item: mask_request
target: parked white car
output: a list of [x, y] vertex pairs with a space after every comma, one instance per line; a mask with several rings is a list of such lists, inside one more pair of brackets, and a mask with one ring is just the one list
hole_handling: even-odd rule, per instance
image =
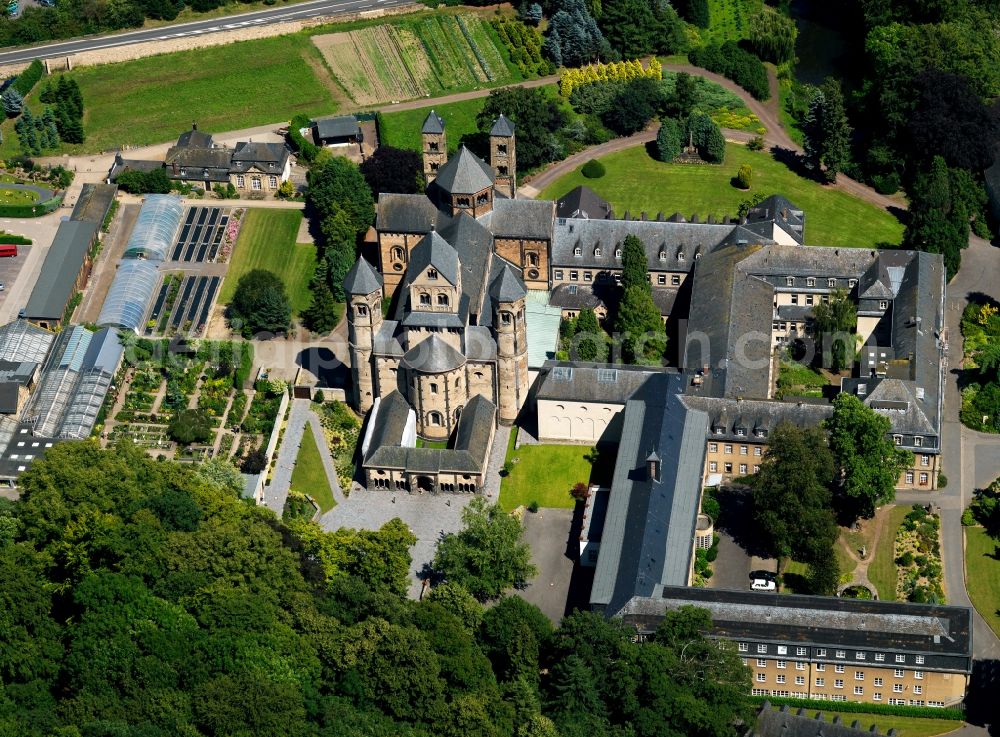
[[776, 585], [774, 580], [760, 578], [752, 579], [752, 582], [750, 588], [755, 591], [768, 591], [772, 592], [776, 590]]

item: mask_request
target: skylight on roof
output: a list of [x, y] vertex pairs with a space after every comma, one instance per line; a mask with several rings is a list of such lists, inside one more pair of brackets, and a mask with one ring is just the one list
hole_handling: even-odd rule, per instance
[[598, 383], [617, 383], [618, 371], [614, 369], [598, 369]]
[[555, 367], [552, 371], [552, 379], [560, 381], [568, 381], [572, 379], [572, 367]]

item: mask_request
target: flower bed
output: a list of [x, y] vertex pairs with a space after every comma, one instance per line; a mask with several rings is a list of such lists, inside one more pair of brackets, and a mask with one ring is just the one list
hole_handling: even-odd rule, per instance
[[228, 262], [239, 235], [246, 210], [245, 208], [236, 208], [231, 212], [220, 246], [218, 255], [216, 261], [220, 263], [224, 263]]
[[940, 558], [940, 521], [938, 516], [929, 512], [922, 505], [914, 505], [896, 533], [895, 544], [895, 559], [898, 567], [897, 580], [897, 598], [918, 603], [945, 603], [942, 583], [943, 568]]

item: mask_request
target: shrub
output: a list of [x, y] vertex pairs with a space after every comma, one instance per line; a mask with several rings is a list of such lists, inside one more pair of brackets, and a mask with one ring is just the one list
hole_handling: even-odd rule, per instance
[[975, 517], [971, 508], [966, 508], [963, 512], [961, 518], [961, 524], [964, 526], [975, 526], [977, 523]]
[[689, 61], [693, 64], [723, 75], [745, 89], [755, 98], [762, 101], [769, 99], [770, 91], [766, 69], [760, 59], [740, 47], [732, 40], [720, 45], [707, 45], [689, 52]]
[[748, 189], [751, 187], [752, 173], [751, 167], [747, 163], [740, 166], [735, 179], [740, 189]]
[[682, 126], [676, 119], [670, 118], [665, 118], [661, 123], [660, 129], [657, 135], [656, 143], [658, 156], [661, 161], [668, 162], [673, 161], [682, 152], [682, 141], [683, 137]]
[[884, 195], [890, 195], [894, 194], [899, 190], [900, 184], [899, 176], [894, 172], [884, 175], [878, 174], [871, 177], [871, 181], [872, 185], [877, 192]]
[[603, 177], [607, 171], [604, 166], [599, 160], [593, 159], [585, 163], [580, 172], [586, 177], [592, 179]]
[[537, 513], [539, 509], [539, 504], [537, 500], [531, 500], [527, 506], [528, 511], [532, 513]]
[[35, 59], [27, 68], [18, 75], [11, 86], [17, 90], [21, 95], [26, 97], [33, 88], [36, 83], [40, 80], [44, 73], [44, 66], [40, 60]]
[[942, 489], [946, 488], [948, 482], [947, 478], [944, 473], [939, 473], [938, 478], [938, 489]]
[[214, 434], [213, 423], [207, 412], [202, 409], [187, 409], [178, 412], [168, 426], [168, 433], [172, 439], [181, 444], [190, 444], [196, 442], [203, 443], [208, 441]]
[[[953, 708], [919, 707], [858, 702], [835, 702], [834, 706], [838, 712], [887, 715], [892, 716], [906, 716], [920, 718], [965, 720], [965, 712], [961, 709]], [[750, 696], [751, 702], [759, 704], [767, 700], [773, 705], [782, 705], [786, 704], [792, 707], [801, 707], [812, 710], [822, 710], [821, 706], [815, 701], [803, 698], [769, 697]], [[829, 707], [831, 702], [825, 702]]]
[[746, 145], [748, 150], [755, 151], [761, 151], [764, 147], [764, 140], [762, 136], [756, 135], [749, 140]]

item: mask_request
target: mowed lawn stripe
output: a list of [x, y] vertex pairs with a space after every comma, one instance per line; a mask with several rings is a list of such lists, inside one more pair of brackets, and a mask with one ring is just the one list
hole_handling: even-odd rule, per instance
[[[664, 163], [653, 159], [642, 145], [599, 158], [606, 168], [605, 176], [598, 179], [585, 179], [579, 169], [560, 178], [539, 195], [539, 199], [558, 199], [577, 186], [586, 185], [612, 204], [619, 218], [628, 210], [634, 218], [644, 211], [653, 219], [659, 211], [668, 216], [678, 211], [687, 219], [696, 214], [703, 223], [708, 215], [736, 217], [740, 203], [755, 193], [783, 195], [806, 213], [805, 240], [808, 245], [869, 248], [881, 242], [900, 244], [904, 226], [889, 213], [844, 192], [799, 176], [765, 152], [754, 152], [741, 145], [727, 144], [725, 163], [721, 165]], [[743, 163], [752, 167], [752, 189], [746, 192], [732, 186], [731, 181]]]
[[878, 589], [879, 598], [884, 601], [895, 601], [898, 575], [898, 569], [895, 559], [895, 542], [896, 534], [906, 515], [911, 511], [912, 507], [908, 505], [899, 505], [892, 508], [886, 517], [873, 559], [868, 570], [869, 579]]
[[312, 425], [307, 424], [297, 456], [291, 479], [291, 489], [310, 496], [315, 500], [320, 507], [321, 512], [325, 512], [334, 507], [335, 502], [329, 480], [324, 467]]
[[966, 527], [965, 531], [966, 535], [966, 582], [970, 599], [980, 614], [1000, 638], [1000, 561], [996, 557], [1000, 549], [1000, 541], [990, 537], [982, 527]]
[[298, 313], [308, 307], [310, 300], [308, 285], [316, 266], [316, 249], [314, 244], [299, 244], [295, 242], [302, 219], [302, 212], [298, 210], [266, 209], [261, 208], [248, 210], [234, 250], [219, 298], [220, 303], [228, 304], [231, 300], [241, 276], [254, 269], [265, 269], [278, 275], [284, 283], [294, 312]]
[[[169, 142], [196, 122], [201, 130], [218, 132], [242, 129], [287, 120], [298, 113], [317, 114], [333, 113], [336, 105], [327, 87], [319, 80], [306, 58], [321, 58], [306, 35], [297, 34], [161, 55], [132, 61], [77, 69], [69, 75], [79, 82], [85, 105], [84, 125], [87, 138], [85, 144], [60, 146], [59, 152], [86, 153], [113, 150], [126, 143], [133, 146]], [[45, 84], [38, 84], [29, 96], [28, 105], [40, 114], [44, 106], [37, 99]], [[12, 120], [3, 125], [4, 140], [14, 142]], [[4, 145], [0, 153], [11, 153], [9, 145]]]

